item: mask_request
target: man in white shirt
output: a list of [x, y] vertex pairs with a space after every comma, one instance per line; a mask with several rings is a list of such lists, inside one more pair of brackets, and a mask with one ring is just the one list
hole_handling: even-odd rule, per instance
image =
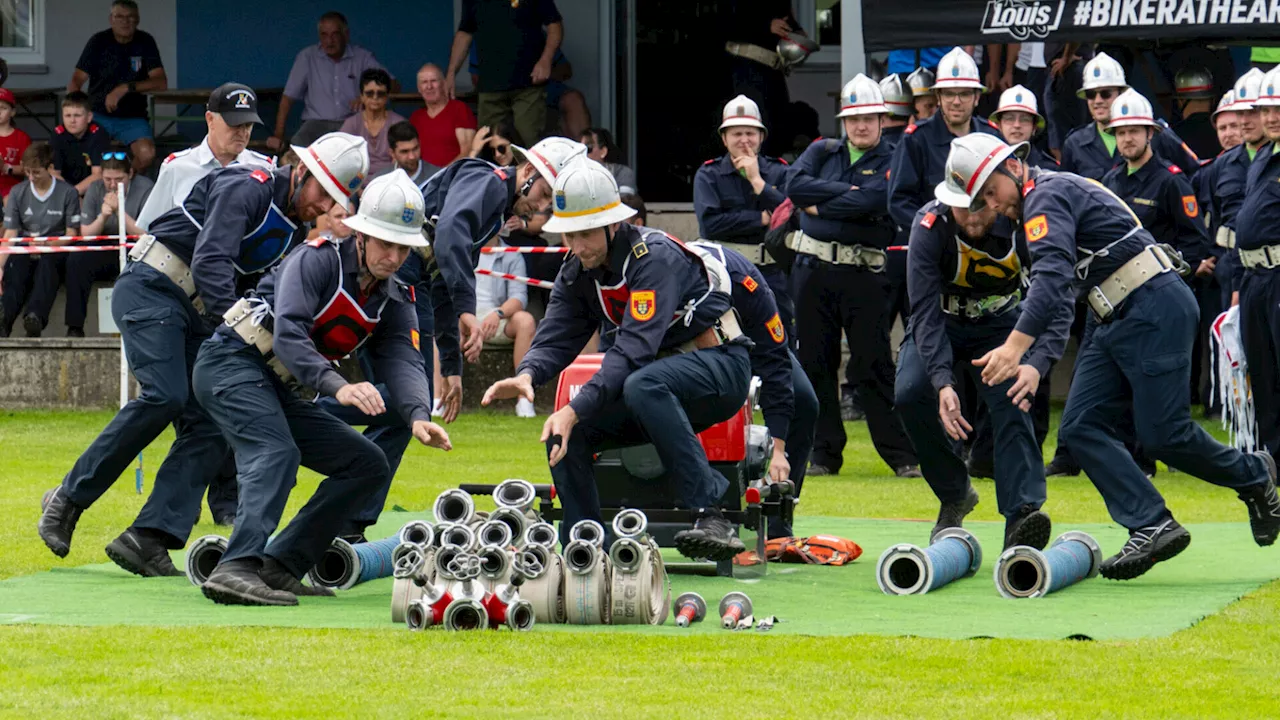
[[161, 166], [154, 188], [137, 221], [138, 226], [145, 229], [158, 217], [171, 209], [180, 206], [196, 182], [212, 171], [234, 163], [254, 165], [269, 169], [275, 167], [274, 159], [246, 149], [253, 125], [262, 123], [258, 113], [258, 100], [252, 88], [236, 83], [227, 83], [212, 91], [207, 105], [205, 117], [208, 128], [207, 137], [197, 146], [169, 155]]
[[[480, 274], [476, 279], [476, 297], [477, 317], [481, 319], [481, 333], [487, 345], [513, 346], [513, 367], [518, 368], [532, 342], [536, 326], [535, 318], [526, 310], [528, 299], [528, 286], [522, 282]], [[526, 276], [526, 267], [523, 255], [516, 253], [482, 253], [480, 257], [478, 268], [509, 275]], [[536, 413], [532, 402], [524, 398], [517, 400], [516, 413], [518, 417], [533, 418]], [[499, 235], [495, 235], [486, 246], [497, 248], [507, 247]]]

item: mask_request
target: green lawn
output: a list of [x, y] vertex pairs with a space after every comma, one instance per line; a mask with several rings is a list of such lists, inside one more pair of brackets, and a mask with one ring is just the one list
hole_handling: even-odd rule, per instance
[[[1147, 717], [1268, 717], [1280, 707], [1280, 581], [1171, 638], [1130, 642], [1024, 641], [951, 641], [879, 637], [813, 638], [742, 634], [679, 638], [624, 634], [460, 634], [251, 628], [84, 628], [0, 625], [0, 717], [174, 717], [527, 717]], [[34, 534], [40, 495], [59, 480], [110, 413], [0, 413], [0, 579], [62, 566], [106, 562], [101, 548], [131, 520], [143, 500], [134, 493], [131, 472], [81, 519], [70, 557], [58, 561]], [[536, 436], [541, 422], [489, 415], [465, 417], [450, 428], [456, 450], [448, 455], [415, 447], [408, 453], [388, 504], [424, 509], [441, 489], [466, 481], [496, 481], [513, 476], [544, 482], [548, 476]], [[809, 481], [800, 511], [812, 515], [902, 518], [932, 518], [937, 506], [923, 481], [894, 479], [873, 453], [863, 424], [854, 424], [843, 475]], [[1157, 481], [1181, 522], [1244, 521], [1244, 509], [1233, 493], [1163, 469]], [[1104, 507], [1087, 478], [1051, 480], [1047, 510], [1059, 523], [1107, 521]], [[983, 498], [974, 519], [998, 520], [991, 481], [976, 483]], [[309, 474], [301, 478], [288, 513], [307, 498], [317, 479]], [[148, 484], [165, 450], [158, 445], [145, 455]], [[195, 535], [215, 531], [203, 524]]]

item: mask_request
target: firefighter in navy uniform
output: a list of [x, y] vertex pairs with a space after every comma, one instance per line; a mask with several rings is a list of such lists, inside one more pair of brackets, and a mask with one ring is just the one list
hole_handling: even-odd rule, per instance
[[907, 127], [910, 123], [914, 108], [911, 89], [904, 85], [899, 74], [891, 74], [880, 80], [879, 84], [884, 102], [888, 112], [885, 116], [882, 131], [882, 142], [886, 142], [891, 148], [896, 146], [901, 139]]
[[1046, 120], [1038, 111], [1037, 99], [1034, 94], [1022, 85], [1015, 85], [1002, 93], [996, 111], [991, 114], [990, 120], [1007, 143], [1014, 144], [1026, 142], [1030, 149], [1026, 160], [1029, 165], [1050, 171], [1059, 169], [1059, 163], [1052, 157], [1035, 146], [1033, 141], [1046, 129]]
[[1248, 366], [1257, 421], [1259, 445], [1273, 452], [1280, 450], [1280, 156], [1274, 151], [1280, 139], [1280, 72], [1274, 69], [1265, 74], [1260, 83], [1261, 90], [1255, 103], [1261, 126], [1270, 145], [1261, 149], [1249, 169], [1245, 199], [1236, 218], [1236, 252], [1242, 275], [1239, 287], [1241, 337]]
[[1238, 115], [1243, 143], [1236, 148], [1223, 154], [1216, 184], [1216, 195], [1221, 208], [1219, 229], [1214, 237], [1215, 246], [1226, 249], [1214, 273], [1223, 287], [1225, 303], [1229, 306], [1236, 304], [1244, 274], [1236, 248], [1236, 227], [1239, 212], [1245, 200], [1250, 169], [1259, 154], [1267, 154], [1264, 148], [1269, 143], [1259, 118], [1260, 112], [1256, 105], [1259, 98], [1263, 73], [1254, 67], [1238, 79], [1233, 89], [1234, 100], [1229, 110]]
[[920, 66], [907, 77], [907, 84], [911, 91], [912, 97], [912, 108], [911, 121], [917, 125], [935, 114], [937, 110], [938, 101], [933, 92], [933, 87], [937, 81], [934, 71]]
[[733, 93], [749, 96], [763, 109], [763, 122], [775, 130], [776, 136], [769, 139], [768, 153], [775, 157], [790, 150], [791, 135], [787, 126], [790, 97], [783, 61], [777, 50], [778, 42], [794, 31], [803, 32], [793, 14], [789, 0], [736, 0], [728, 16], [725, 50], [731, 57], [729, 61]]
[[141, 389], [139, 396], [122, 408], [76, 463], [48, 501], [38, 525], [39, 536], [56, 555], [66, 557], [78, 517], [110, 487], [129, 464], [172, 422], [178, 435], [157, 473], [151, 495], [132, 526], [108, 545], [107, 556], [127, 570], [143, 576], [178, 574], [166, 550], [182, 548], [199, 514], [201, 495], [223, 462], [228, 446], [190, 392], [191, 370], [199, 348], [243, 290], [306, 236], [304, 226], [337, 203], [345, 205], [368, 171], [367, 145], [362, 138], [331, 132], [306, 147], [294, 147], [302, 164], [270, 171], [240, 164], [220, 169], [199, 180], [181, 206], [168, 211], [151, 223], [149, 234], [134, 247], [113, 291], [112, 314], [121, 330], [127, 359]]
[[[760, 404], [765, 423], [773, 439], [772, 458], [769, 465], [770, 480], [777, 482], [788, 479], [794, 484], [797, 498], [801, 492], [813, 443], [819, 407], [817, 397], [795, 354], [789, 350], [787, 335], [777, 305], [761, 273], [748, 259], [732, 250], [713, 243], [696, 242], [689, 245], [696, 250], [710, 252], [715, 260], [725, 266], [731, 279], [733, 305], [740, 318], [743, 331], [755, 344], [751, 353], [752, 374], [761, 379]], [[770, 538], [792, 536], [792, 527], [772, 522], [767, 530]]]
[[850, 340], [850, 358], [859, 401], [865, 411], [872, 441], [884, 462], [900, 476], [918, 476], [915, 456], [892, 406], [893, 370], [885, 299], [892, 283], [886, 273], [886, 249], [893, 241], [895, 229], [885, 210], [890, 151], [880, 140], [881, 117], [886, 113], [878, 83], [859, 73], [841, 90], [843, 139], [819, 139], [809, 146], [788, 172], [786, 192], [800, 214], [801, 231], [790, 238], [797, 255], [791, 273], [797, 308], [796, 329], [799, 357], [819, 400], [819, 418], [809, 476], [839, 473], [847, 438], [842, 421], [837, 391], [842, 331]]
[[1083, 345], [1061, 424], [1061, 434], [1102, 496], [1113, 519], [1130, 531], [1128, 543], [1101, 564], [1100, 573], [1109, 579], [1131, 579], [1148, 571], [1155, 563], [1173, 558], [1190, 544], [1190, 533], [1173, 518], [1156, 488], [1116, 438], [1116, 419], [1132, 407], [1138, 439], [1149, 453], [1188, 474], [1237, 491], [1249, 511], [1252, 533], [1258, 545], [1271, 545], [1280, 533], [1280, 503], [1275, 490], [1276, 464], [1266, 451], [1248, 454], [1219, 443], [1192, 421], [1185, 390], [1189, 383], [1190, 351], [1199, 313], [1193, 294], [1174, 271], [1177, 260], [1158, 246], [1126, 204], [1101, 185], [1067, 172], [1045, 173], [1025, 165], [1016, 155], [1018, 149], [991, 138], [977, 136], [958, 140], [947, 163], [974, 208], [986, 205], [1022, 224], [1033, 258], [1031, 281], [1016, 327], [1003, 344], [975, 361], [989, 386], [1013, 378], [1027, 350], [1046, 332], [1057, 335], [1070, 319], [1063, 311], [1073, 303], [1072, 291], [1085, 296], [1091, 311], [1091, 339]]
[[[922, 473], [942, 505], [932, 534], [949, 527], [958, 527], [980, 499], [959, 450], [972, 428], [962, 413], [957, 375], [971, 372], [986, 406], [994, 437], [994, 473], [999, 511], [1006, 518], [1005, 547], [1022, 544], [1042, 549], [1050, 539], [1051, 521], [1041, 509], [1047, 495], [1042, 457], [1030, 410], [1038, 385], [1065, 348], [1066, 333], [1057, 326], [1039, 338], [1015, 376], [996, 386], [983, 385], [971, 361], [1003, 343], [1017, 321], [1029, 255], [1026, 242], [1010, 220], [986, 208], [970, 213], [966, 195], [951, 181], [944, 181], [936, 191], [940, 200], [924, 205], [913, 226], [909, 262], [912, 315], [898, 357], [896, 404], [918, 456]], [[964, 207], [949, 207], [943, 200]]]
[[[1124, 71], [1118, 62], [1105, 53], [1099, 53], [1085, 65], [1082, 87], [1076, 95], [1086, 99], [1092, 121], [1073, 130], [1063, 140], [1061, 169], [1089, 179], [1099, 180], [1121, 161], [1115, 155], [1115, 140], [1105, 131], [1110, 119], [1113, 100], [1128, 88]], [[1199, 170], [1200, 160], [1162, 119], [1157, 121], [1165, 132], [1158, 133], [1153, 141], [1153, 149], [1157, 155], [1179, 166], [1189, 178]]]
[[[202, 346], [193, 374], [193, 390], [235, 451], [240, 489], [235, 527], [223, 557], [201, 588], [206, 597], [220, 604], [296, 605], [298, 595], [332, 596], [329, 589], [303, 586], [298, 580], [319, 561], [352, 510], [391, 482], [386, 456], [374, 443], [309, 399], [317, 393], [372, 415], [397, 411], [423, 445], [450, 450], [448, 434], [430, 420], [431, 400], [421, 354], [410, 288], [393, 277], [413, 247], [424, 247], [422, 194], [402, 169], [369, 182], [358, 213], [344, 221], [357, 235], [341, 243], [324, 236], [305, 244], [225, 313], [225, 321]], [[367, 344], [375, 372], [385, 381], [393, 408], [386, 407], [379, 391], [368, 382], [348, 383], [332, 363]], [[284, 530], [272, 539], [301, 465], [327, 476], [312, 497]]]
[[560, 232], [571, 253], [558, 275], [545, 316], [516, 375], [488, 388], [481, 404], [523, 396], [533, 401], [534, 387], [552, 381], [573, 361], [604, 321], [618, 327], [614, 342], [605, 354], [601, 368], [567, 405], [549, 417], [543, 427], [551, 472], [564, 513], [559, 535], [566, 544], [570, 526], [582, 519], [602, 520], [592, 464], [599, 450], [651, 442], [676, 481], [677, 501], [697, 514], [693, 529], [676, 534], [677, 549], [686, 556], [728, 560], [745, 548], [717, 506], [729, 483], [710, 466], [695, 433], [731, 417], [743, 408], [750, 380], [750, 340], [743, 336], [731, 307], [729, 275], [723, 267], [661, 232], [624, 222], [636, 212], [621, 203], [614, 177], [600, 164], [581, 157], [565, 167], [556, 182], [554, 211], [545, 231]]
[[786, 200], [781, 190], [785, 182], [786, 162], [759, 154], [766, 132], [757, 104], [742, 94], [724, 105], [720, 130], [721, 139], [728, 152], [720, 158], [706, 161], [695, 174], [693, 196], [701, 238], [727, 247], [743, 255], [757, 266], [774, 294], [784, 326], [790, 335], [794, 316], [794, 305], [790, 294], [788, 274], [765, 250], [762, 244], [774, 210]]

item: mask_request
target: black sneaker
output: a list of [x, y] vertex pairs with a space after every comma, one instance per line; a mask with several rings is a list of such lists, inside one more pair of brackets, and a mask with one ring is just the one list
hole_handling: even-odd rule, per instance
[[970, 478], [982, 478], [993, 479], [995, 475], [994, 463], [991, 458], [979, 461], [971, 455], [966, 462], [966, 467]]
[[41, 337], [44, 325], [38, 316], [32, 313], [27, 313], [22, 320], [27, 337], [36, 338]]
[[842, 421], [850, 422], [865, 421], [865, 413], [857, 403], [855, 395], [851, 393], [847, 393], [842, 396], [840, 403]]
[[220, 564], [214, 570], [201, 588], [204, 595], [215, 603], [228, 605], [273, 606], [291, 606], [299, 604], [295, 594], [271, 588], [261, 578], [258, 571], [257, 562], [251, 559], [239, 559]]
[[679, 532], [675, 537], [676, 546], [679, 552], [689, 558], [705, 558], [715, 561], [731, 560], [736, 555], [747, 550], [744, 544], [734, 533], [733, 526], [720, 514], [703, 513], [696, 521], [692, 529]]
[[825, 476], [833, 476], [838, 474], [838, 471], [834, 471], [826, 466], [824, 465], [811, 463], [806, 472], [806, 477]]
[[47, 494], [42, 514], [38, 522], [38, 533], [48, 548], [61, 559], [68, 555], [72, 538], [79, 518], [83, 510], [70, 502], [63, 488], [59, 485], [51, 495]]
[[1191, 539], [1190, 533], [1174, 519], [1170, 517], [1160, 523], [1130, 531], [1130, 537], [1119, 553], [1103, 561], [1099, 573], [1106, 578], [1116, 580], [1125, 580], [1137, 578], [1152, 568], [1155, 563], [1168, 560], [1176, 556], [1189, 546]]
[[1249, 510], [1249, 518], [1254, 541], [1260, 546], [1271, 546], [1280, 534], [1280, 498], [1277, 494], [1276, 484], [1277, 466], [1269, 452], [1263, 450], [1252, 453], [1264, 461], [1270, 476], [1265, 483], [1240, 490], [1238, 494]]
[[1018, 515], [1006, 520], [1004, 549], [1016, 546], [1025, 546], [1032, 547], [1038, 550], [1043, 550], [1048, 543], [1052, 532], [1052, 525], [1050, 517], [1042, 511], [1031, 506], [1025, 506]]
[[930, 534], [930, 542], [941, 531], [948, 528], [961, 527], [964, 519], [979, 503], [980, 497], [976, 490], [971, 485], [967, 490], [966, 497], [961, 502], [941, 504], [937, 519], [934, 527]]
[[895, 476], [901, 478], [922, 478], [923, 476], [918, 465], [905, 465], [895, 469]]
[[212, 521], [215, 525], [223, 527], [230, 527], [234, 526], [235, 514], [231, 513], [232, 514], [215, 514], [212, 519]]
[[125, 531], [106, 546], [105, 551], [108, 557], [120, 567], [136, 575], [143, 577], [163, 577], [180, 576], [184, 574], [175, 567], [164, 544], [131, 528]]
[[319, 586], [305, 586], [286, 568], [274, 558], [268, 556], [264, 560], [261, 568], [258, 573], [260, 578], [271, 588], [280, 591], [291, 593], [296, 596], [334, 597], [335, 593], [331, 589]]
[[1080, 475], [1081, 469], [1072, 461], [1065, 458], [1055, 457], [1046, 465], [1044, 469], [1046, 477], [1063, 477], [1067, 476], [1074, 477]]
[[82, 327], [76, 327], [72, 326], [67, 329], [66, 337], [71, 338], [84, 338], [85, 334]]

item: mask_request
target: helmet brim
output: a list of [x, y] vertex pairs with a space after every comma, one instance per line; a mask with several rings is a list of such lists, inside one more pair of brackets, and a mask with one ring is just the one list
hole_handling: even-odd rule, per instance
[[556, 174], [554, 170], [536, 154], [530, 153], [528, 149], [512, 144], [510, 148], [517, 162], [527, 162], [532, 165], [542, 178], [550, 185], [554, 185]]
[[330, 171], [318, 162], [308, 147], [303, 146], [291, 145], [291, 149], [296, 153], [300, 160], [325, 191], [341, 206], [346, 210], [350, 211], [350, 191], [338, 184]]
[[729, 120], [725, 120], [719, 127], [720, 132], [733, 127], [749, 127], [758, 129], [767, 132], [767, 128], [762, 122], [747, 118], [734, 118]]
[[870, 103], [865, 105], [858, 105], [845, 108], [840, 111], [836, 116], [837, 119], [841, 118], [865, 115], [882, 115], [889, 114], [889, 109], [884, 103]]
[[356, 214], [343, 220], [344, 224], [353, 230], [391, 243], [413, 247], [427, 247], [429, 244], [421, 230], [415, 232], [407, 230], [402, 226], [393, 226], [378, 220]]
[[584, 231], [608, 226], [618, 222], [623, 222], [637, 214], [636, 210], [621, 203], [607, 209], [586, 215], [576, 216], [566, 216], [553, 214], [543, 227], [544, 232], [561, 233]]
[[1127, 127], [1148, 127], [1153, 129], [1157, 132], [1163, 132], [1163, 127], [1152, 120], [1122, 119], [1110, 122], [1102, 131], [1113, 136], [1116, 128]]
[[1041, 114], [1025, 106], [1020, 106], [1016, 107], [1009, 107], [1002, 110], [999, 109], [991, 114], [989, 118], [992, 123], [999, 123], [1000, 116], [1005, 112], [1022, 112], [1031, 115], [1035, 118], [1035, 126], [1036, 132], [1043, 132], [1046, 127], [1046, 120]]
[[971, 79], [938, 79], [930, 89], [931, 92], [936, 93], [942, 90], [949, 89], [972, 89], [984, 92], [988, 89], [979, 82]]
[[945, 180], [935, 185], [934, 195], [937, 200], [950, 207], [969, 208], [972, 202], [968, 195], [954, 190], [949, 186], [948, 182]]
[[1091, 90], [1098, 90], [1108, 88], [1117, 88], [1121, 93], [1131, 88], [1127, 85], [1115, 85], [1107, 84], [1090, 87], [1083, 87], [1076, 93], [1078, 98], [1082, 99], [1086, 99], [1086, 93]]

